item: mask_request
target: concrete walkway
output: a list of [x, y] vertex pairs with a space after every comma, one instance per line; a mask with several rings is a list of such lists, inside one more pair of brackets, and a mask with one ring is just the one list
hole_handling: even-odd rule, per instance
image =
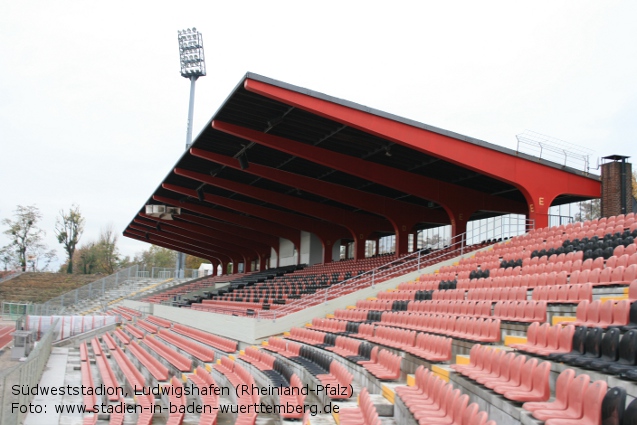
[[[68, 348], [53, 347], [48, 361], [39, 384], [40, 388], [51, 388], [64, 386], [67, 369]], [[24, 425], [45, 425], [58, 424], [60, 415], [55, 413], [55, 405], [62, 405], [62, 395], [36, 395], [33, 399], [32, 404], [44, 407], [41, 414], [30, 413], [25, 417]]]

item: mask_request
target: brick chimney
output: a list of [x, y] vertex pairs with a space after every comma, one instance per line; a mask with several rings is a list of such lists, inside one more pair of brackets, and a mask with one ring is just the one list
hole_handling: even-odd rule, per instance
[[632, 210], [632, 164], [626, 162], [627, 156], [616, 155], [613, 155], [602, 158], [609, 161], [602, 164], [601, 169], [602, 190], [601, 201], [601, 217], [607, 217], [630, 213]]

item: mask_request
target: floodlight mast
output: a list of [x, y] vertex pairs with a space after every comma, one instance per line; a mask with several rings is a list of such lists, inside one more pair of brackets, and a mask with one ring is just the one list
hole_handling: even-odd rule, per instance
[[[202, 34], [194, 28], [178, 31], [178, 36], [180, 59], [180, 66], [181, 76], [190, 80], [190, 92], [187, 129], [186, 146], [187, 151], [192, 143], [192, 128], [194, 109], [195, 83], [198, 78], [206, 75], [205, 61]], [[183, 278], [185, 267], [185, 253], [178, 252], [176, 261], [175, 274], [175, 278]]]

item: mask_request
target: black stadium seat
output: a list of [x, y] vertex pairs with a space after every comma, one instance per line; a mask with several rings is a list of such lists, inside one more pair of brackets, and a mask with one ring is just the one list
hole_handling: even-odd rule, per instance
[[601, 354], [601, 346], [603, 335], [603, 329], [598, 327], [593, 328], [589, 328], [587, 334], [585, 341], [584, 353], [579, 356], [575, 356], [571, 357], [567, 355], [562, 358], [563, 361], [576, 366], [583, 366], [599, 358]]
[[612, 374], [618, 374], [635, 368], [637, 364], [637, 330], [632, 330], [624, 334], [619, 344], [619, 350], [618, 359], [616, 363], [610, 365], [603, 370], [606, 372]]
[[601, 355], [599, 359], [590, 362], [584, 365], [585, 367], [597, 370], [601, 370], [617, 361], [619, 354], [620, 333], [619, 329], [611, 329], [606, 332], [602, 340], [601, 347]]

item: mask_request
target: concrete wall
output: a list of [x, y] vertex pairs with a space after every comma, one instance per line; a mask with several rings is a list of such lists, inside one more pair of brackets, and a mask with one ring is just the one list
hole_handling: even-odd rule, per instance
[[[323, 245], [319, 238], [313, 233], [309, 233], [309, 260], [306, 264], [310, 265], [319, 264], [323, 262]], [[329, 247], [326, 248], [329, 249]]]
[[[283, 238], [279, 238], [279, 266], [293, 265], [297, 264], [297, 258], [294, 252], [294, 244], [290, 240]], [[276, 255], [273, 250], [271, 254], [274, 254], [274, 259], [275, 260], [271, 261], [272, 267], [276, 267]]]
[[340, 259], [340, 251], [341, 239], [337, 239], [332, 246], [332, 261], [339, 261]]

